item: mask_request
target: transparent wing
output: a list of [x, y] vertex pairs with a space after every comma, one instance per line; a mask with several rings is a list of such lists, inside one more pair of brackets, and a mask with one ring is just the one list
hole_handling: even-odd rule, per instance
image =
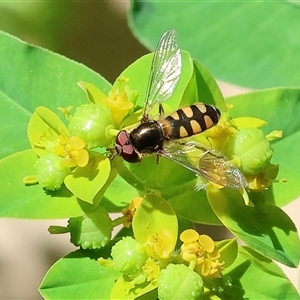
[[173, 92], [176, 86], [180, 76], [182, 63], [181, 54], [179, 46], [177, 42], [175, 30], [169, 30], [164, 33], [160, 40], [154, 53], [146, 95], [143, 116], [147, 118], [149, 113], [155, 105], [169, 99]]
[[164, 157], [168, 158], [178, 163], [186, 168], [210, 181], [222, 186], [237, 189], [247, 187], [248, 184], [246, 179], [237, 167], [224, 155], [220, 152], [197, 142], [192, 141], [184, 144], [174, 143], [167, 144], [160, 154]]

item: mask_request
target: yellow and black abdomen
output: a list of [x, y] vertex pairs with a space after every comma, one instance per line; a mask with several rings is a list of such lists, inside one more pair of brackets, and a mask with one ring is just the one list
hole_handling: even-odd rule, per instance
[[200, 103], [179, 109], [175, 112], [170, 115], [163, 120], [157, 121], [162, 125], [165, 139], [169, 140], [172, 139], [178, 139], [187, 137], [198, 134], [212, 127], [218, 123], [220, 116], [220, 112], [218, 109], [211, 105]]

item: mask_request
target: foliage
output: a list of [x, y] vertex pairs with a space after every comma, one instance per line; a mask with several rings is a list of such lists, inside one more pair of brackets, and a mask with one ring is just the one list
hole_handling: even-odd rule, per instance
[[[39, 219], [70, 218], [67, 228], [50, 226], [51, 233], [71, 233], [71, 241], [81, 248], [64, 257], [51, 267], [40, 286], [40, 293], [47, 299], [92, 298], [113, 299], [155, 299], [159, 297], [163, 299], [195, 299], [201, 297], [205, 299], [278, 298], [300, 298], [295, 289], [272, 259], [294, 268], [299, 264], [299, 240], [296, 227], [280, 206], [293, 201], [300, 191], [296, 183], [299, 160], [294, 146], [299, 133], [299, 119], [289, 122], [282, 120], [282, 113], [298, 112], [300, 89], [276, 88], [242, 95], [224, 100], [213, 77], [201, 63], [191, 58], [188, 52], [182, 50], [182, 74], [172, 97], [164, 108], [166, 115], [180, 107], [200, 101], [215, 105], [222, 111], [222, 117], [217, 126], [195, 138], [226, 154], [243, 172], [249, 184], [247, 190], [224, 188], [207, 182], [205, 190], [194, 190], [198, 181], [192, 172], [165, 158], [161, 158], [158, 165], [156, 155], [146, 157], [137, 165], [126, 163], [119, 157], [109, 159], [109, 148], [114, 146], [115, 137], [121, 129], [133, 128], [140, 120], [152, 57], [152, 53], [144, 56], [125, 69], [113, 85], [84, 66], [45, 50], [29, 45], [1, 32], [0, 96], [3, 103], [1, 133], [6, 138], [2, 140], [0, 168], [3, 175], [0, 191], [0, 216]], [[216, 242], [206, 235], [196, 233], [191, 226], [192, 222], [227, 226], [235, 238]], [[115, 238], [111, 239], [111, 229], [120, 224], [125, 225]], [[111, 221], [108, 212], [120, 211], [124, 215]], [[246, 246], [238, 246], [235, 237], [243, 241]], [[290, 155], [286, 156], [286, 147], [290, 148]], [[13, 47], [16, 54], [9, 55]], [[20, 72], [17, 65], [22, 65]]]
[[202, 62], [218, 79], [238, 85], [256, 88], [266, 88], [274, 86], [299, 86], [299, 74], [300, 62], [298, 54], [300, 50], [299, 33], [300, 28], [299, 17], [299, 1], [241, 1], [237, 2], [225, 1], [195, 1], [187, 2], [174, 0], [170, 1], [148, 1], [132, 0], [129, 15], [129, 23], [133, 32], [148, 48], [153, 50], [160, 35], [168, 29], [173, 28], [178, 32], [181, 47], [190, 51], [192, 56]]

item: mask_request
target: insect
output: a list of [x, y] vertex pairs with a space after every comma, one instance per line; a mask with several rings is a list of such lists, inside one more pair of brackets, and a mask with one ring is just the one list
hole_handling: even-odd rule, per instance
[[[180, 164], [194, 173], [222, 186], [237, 189], [247, 186], [247, 181], [235, 165], [226, 157], [221, 153], [214, 149], [210, 149], [202, 144], [197, 142], [181, 142], [180, 139], [189, 137], [200, 133], [216, 125], [220, 117], [220, 111], [212, 105], [198, 103], [179, 109], [167, 117], [163, 117], [163, 110], [162, 103], [171, 97], [180, 77], [182, 62], [181, 53], [174, 30], [169, 30], [164, 33], [160, 40], [154, 53], [146, 95], [142, 118], [140, 124], [130, 132], [125, 130], [120, 131], [116, 138], [115, 148], [116, 154], [122, 156], [127, 162], [134, 163], [141, 161], [144, 155], [154, 153], [167, 158], [175, 162]], [[155, 120], [150, 117], [150, 112], [157, 103], [159, 106], [159, 119]]]

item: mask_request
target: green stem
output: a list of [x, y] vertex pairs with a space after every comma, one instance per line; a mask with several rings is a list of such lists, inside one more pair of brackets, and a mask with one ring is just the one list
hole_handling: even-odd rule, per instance
[[116, 129], [111, 125], [107, 127], [105, 131], [105, 135], [110, 138], [113, 137], [117, 136], [120, 131], [121, 130]]
[[119, 225], [124, 223], [126, 221], [126, 217], [124, 216], [120, 216], [122, 217], [119, 217], [116, 219], [112, 221], [113, 227], [115, 227]]
[[195, 260], [191, 260], [189, 264], [189, 269], [194, 270], [194, 269], [196, 265], [196, 261]]

